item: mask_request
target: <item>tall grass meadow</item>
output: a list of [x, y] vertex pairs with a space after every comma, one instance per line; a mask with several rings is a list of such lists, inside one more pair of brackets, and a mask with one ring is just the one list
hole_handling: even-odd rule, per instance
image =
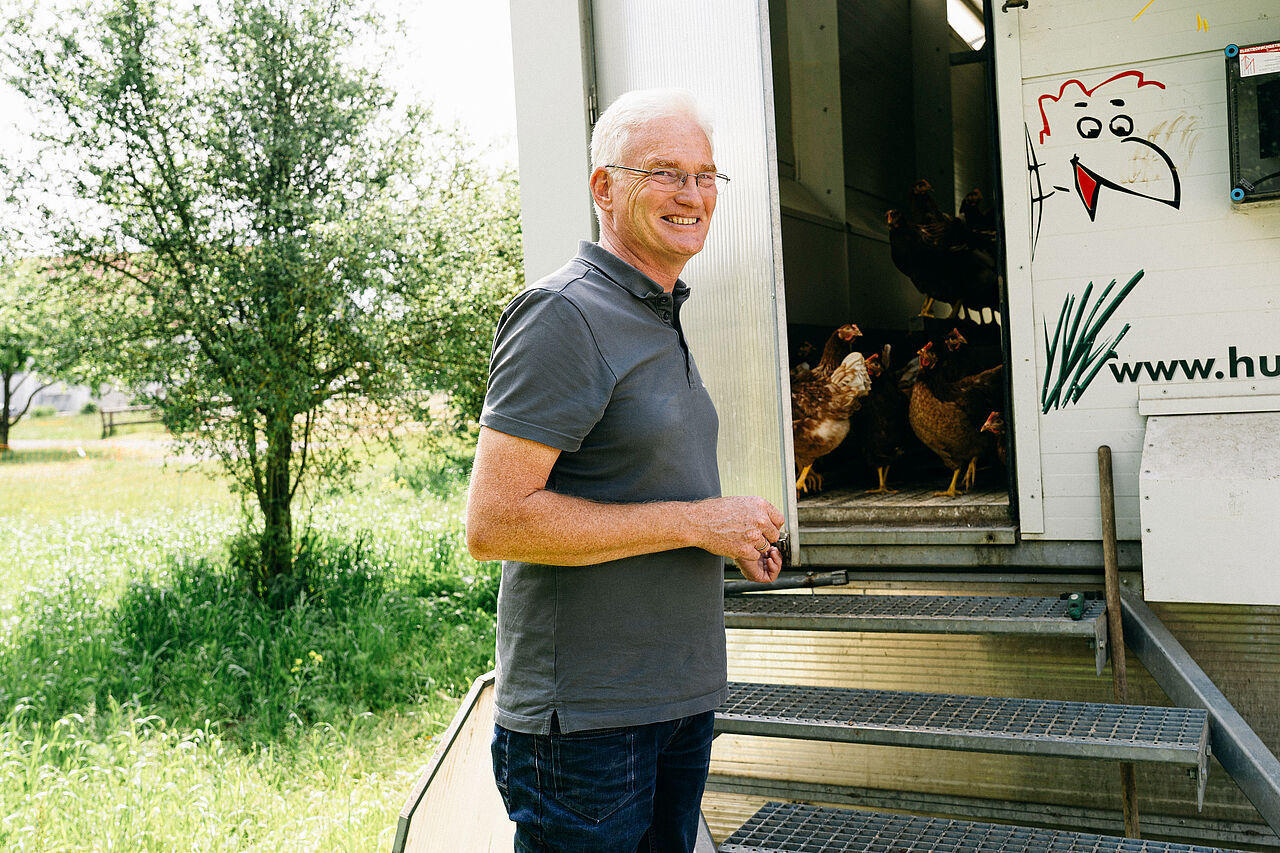
[[[388, 850], [400, 806], [471, 680], [492, 666], [497, 566], [473, 562], [464, 549], [460, 511], [467, 469], [465, 453], [433, 453], [380, 466], [351, 494], [326, 497], [309, 508], [294, 583], [265, 600], [250, 593], [244, 569], [255, 554], [234, 501], [168, 501], [122, 506], [97, 506], [92, 495], [52, 522], [4, 502], [4, 478], [13, 460], [0, 469], [0, 553], [12, 555], [17, 568], [0, 586], [0, 850]], [[142, 479], [178, 476], [150, 462], [138, 462], [128, 474]]]

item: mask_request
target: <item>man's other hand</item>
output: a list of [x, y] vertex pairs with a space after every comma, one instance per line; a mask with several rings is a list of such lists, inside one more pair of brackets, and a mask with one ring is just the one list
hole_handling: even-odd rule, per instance
[[767, 552], [758, 553], [757, 559], [749, 560], [735, 560], [740, 572], [747, 580], [762, 583], [771, 583], [777, 579], [782, 567], [782, 556], [779, 548], [771, 545]]

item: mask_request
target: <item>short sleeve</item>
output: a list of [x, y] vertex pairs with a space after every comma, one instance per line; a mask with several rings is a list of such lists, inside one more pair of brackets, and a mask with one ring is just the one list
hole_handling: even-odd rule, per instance
[[579, 450], [583, 440], [601, 418], [613, 392], [616, 379], [599, 351], [592, 329], [573, 302], [559, 292], [535, 288], [521, 294], [506, 308], [497, 327], [490, 367], [490, 377], [480, 423], [498, 431], [551, 446], [567, 453]]

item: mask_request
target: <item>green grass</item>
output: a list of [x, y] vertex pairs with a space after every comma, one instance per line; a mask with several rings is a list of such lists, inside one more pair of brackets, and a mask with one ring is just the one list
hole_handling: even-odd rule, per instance
[[0, 453], [0, 524], [23, 520], [40, 525], [86, 516], [121, 514], [146, 516], [184, 510], [193, 507], [233, 507], [237, 504], [224, 483], [214, 478], [217, 468], [207, 463], [196, 465], [166, 456], [166, 433], [160, 425], [142, 425], [128, 428], [128, 434], [102, 440], [97, 414], [30, 419], [26, 417], [12, 429], [10, 451]]
[[[25, 440], [30, 439], [86, 442], [100, 440], [102, 430], [102, 422], [100, 414], [92, 413], [32, 418], [29, 413], [11, 429], [10, 440]], [[164, 427], [159, 424], [140, 424], [117, 427], [116, 436], [160, 437], [166, 433]]]
[[153, 452], [119, 453], [96, 439], [73, 456], [7, 459], [0, 466], [0, 552], [13, 556], [0, 587], [0, 850], [389, 850], [396, 815], [471, 679], [492, 665], [496, 567], [472, 562], [462, 547], [460, 511], [466, 456], [457, 446], [428, 445], [404, 461], [380, 454], [365, 471], [355, 493], [325, 498], [302, 517], [311, 531], [304, 563], [306, 582], [290, 607], [272, 608], [250, 595], [227, 561], [241, 526], [236, 503], [217, 479], [160, 465]]
[[451, 703], [436, 699], [415, 710], [359, 717], [342, 728], [318, 725], [286, 745], [266, 744], [255, 750], [229, 742], [213, 728], [180, 731], [170, 727], [160, 718], [117, 707], [41, 727], [6, 724], [0, 731], [0, 813], [0, 844], [5, 850], [250, 851], [390, 851], [396, 815], [434, 746], [433, 739], [451, 712]]
[[0, 522], [56, 523], [69, 518], [123, 514], [147, 516], [204, 507], [233, 508], [239, 504], [224, 483], [210, 476], [215, 470], [211, 465], [193, 466], [175, 462], [165, 463], [162, 457], [100, 442], [86, 446], [82, 457], [76, 448], [54, 447], [27, 449], [18, 447], [0, 456]]

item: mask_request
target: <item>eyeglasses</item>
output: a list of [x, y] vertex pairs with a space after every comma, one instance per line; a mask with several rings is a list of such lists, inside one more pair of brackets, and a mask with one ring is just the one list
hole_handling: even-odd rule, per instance
[[717, 191], [729, 182], [730, 178], [724, 174], [713, 172], [690, 173], [676, 167], [663, 167], [651, 170], [647, 170], [617, 165], [606, 165], [605, 168], [616, 168], [648, 176], [658, 185], [667, 188], [684, 187], [687, 178], [694, 177], [696, 186], [700, 189], [706, 189]]

